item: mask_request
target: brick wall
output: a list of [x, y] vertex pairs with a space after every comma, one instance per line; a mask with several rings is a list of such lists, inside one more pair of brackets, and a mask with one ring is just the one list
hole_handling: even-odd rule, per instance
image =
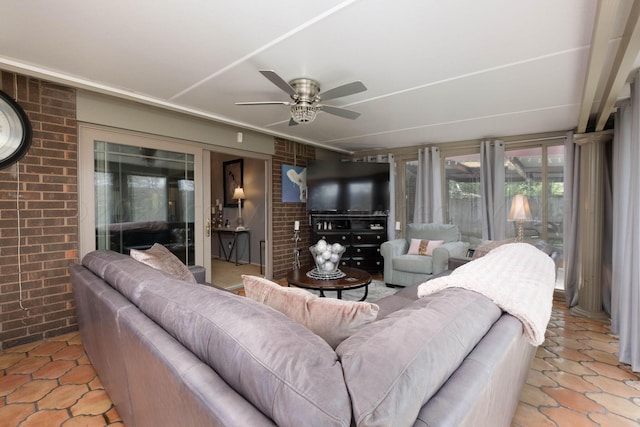
[[[310, 230], [306, 208], [306, 203], [282, 203], [282, 164], [306, 167], [309, 160], [315, 159], [315, 147], [275, 138], [275, 152], [272, 163], [273, 203], [273, 275], [275, 279], [283, 278], [293, 265], [294, 255], [293, 249], [297, 246], [300, 250], [300, 260], [302, 265], [309, 265], [311, 261], [308, 249], [310, 245]], [[295, 220], [300, 221], [300, 240], [296, 245], [292, 240]]]
[[[16, 165], [0, 170], [0, 345], [2, 349], [60, 334], [77, 329], [68, 266], [77, 260], [78, 237], [77, 218], [77, 135], [75, 90], [8, 72], [1, 72], [0, 89], [17, 100], [29, 117], [33, 128], [33, 143], [27, 155]], [[20, 268], [18, 261], [18, 229], [20, 234]], [[20, 198], [15, 197], [18, 191], [18, 177]], [[21, 287], [19, 280], [19, 268], [21, 272]], [[18, 211], [21, 220], [18, 228]]]
[[[61, 334], [77, 329], [68, 266], [78, 261], [77, 133], [75, 93], [74, 89], [3, 71], [0, 75], [0, 89], [16, 99], [29, 116], [33, 129], [33, 143], [27, 155], [16, 165], [0, 170], [0, 348], [3, 349]], [[308, 160], [315, 158], [315, 147], [276, 138], [273, 162], [273, 254], [274, 278], [283, 278], [292, 267], [294, 246], [300, 248], [301, 265], [309, 264], [310, 231], [305, 203], [281, 203], [282, 192], [281, 169], [283, 164], [306, 167]], [[300, 221], [300, 241], [296, 244], [292, 241], [294, 221]], [[18, 229], [20, 233], [20, 267], [18, 261]], [[18, 227], [18, 211], [15, 201], [19, 204], [20, 227]], [[16, 200], [19, 178], [20, 199]], [[21, 270], [21, 285], [18, 279]]]

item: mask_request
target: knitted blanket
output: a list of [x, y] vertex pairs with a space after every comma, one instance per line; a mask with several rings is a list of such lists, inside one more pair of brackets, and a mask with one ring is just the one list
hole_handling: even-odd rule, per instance
[[555, 268], [553, 260], [540, 250], [527, 243], [513, 243], [503, 245], [491, 251], [486, 255], [467, 263], [453, 271], [450, 275], [432, 279], [418, 286], [418, 297], [423, 297], [446, 288], [458, 287], [478, 292], [489, 298], [503, 310], [517, 318], [522, 322], [526, 336], [531, 344], [535, 346], [541, 345], [545, 339], [545, 333], [551, 314], [553, 294], [555, 283]]

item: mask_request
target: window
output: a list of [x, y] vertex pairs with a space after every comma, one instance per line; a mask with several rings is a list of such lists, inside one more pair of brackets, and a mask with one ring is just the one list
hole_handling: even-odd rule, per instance
[[414, 222], [415, 198], [417, 184], [416, 180], [417, 180], [418, 163], [417, 159], [412, 161], [405, 161], [405, 197], [406, 201], [405, 206], [405, 215], [406, 213], [405, 223], [410, 224]]
[[469, 154], [449, 157], [444, 158], [445, 177], [443, 194], [445, 198], [444, 204], [446, 211], [445, 222], [458, 225], [462, 235], [462, 240], [470, 242], [475, 246], [482, 238], [482, 223], [480, 183], [480, 153]]

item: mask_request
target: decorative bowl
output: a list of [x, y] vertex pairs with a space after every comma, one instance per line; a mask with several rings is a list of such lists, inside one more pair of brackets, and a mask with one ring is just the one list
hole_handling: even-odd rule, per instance
[[312, 272], [320, 278], [333, 279], [331, 278], [341, 277], [341, 273], [338, 267], [340, 266], [340, 259], [345, 251], [345, 247], [338, 243], [331, 244], [321, 239], [314, 245], [309, 248], [312, 258], [315, 263], [316, 267]]

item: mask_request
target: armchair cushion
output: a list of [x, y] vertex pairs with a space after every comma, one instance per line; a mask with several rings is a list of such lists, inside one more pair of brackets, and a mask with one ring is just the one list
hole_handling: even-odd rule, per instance
[[433, 266], [432, 257], [419, 255], [410, 255], [408, 254], [392, 258], [392, 263], [393, 269], [396, 270], [415, 273], [428, 274], [432, 274]]

